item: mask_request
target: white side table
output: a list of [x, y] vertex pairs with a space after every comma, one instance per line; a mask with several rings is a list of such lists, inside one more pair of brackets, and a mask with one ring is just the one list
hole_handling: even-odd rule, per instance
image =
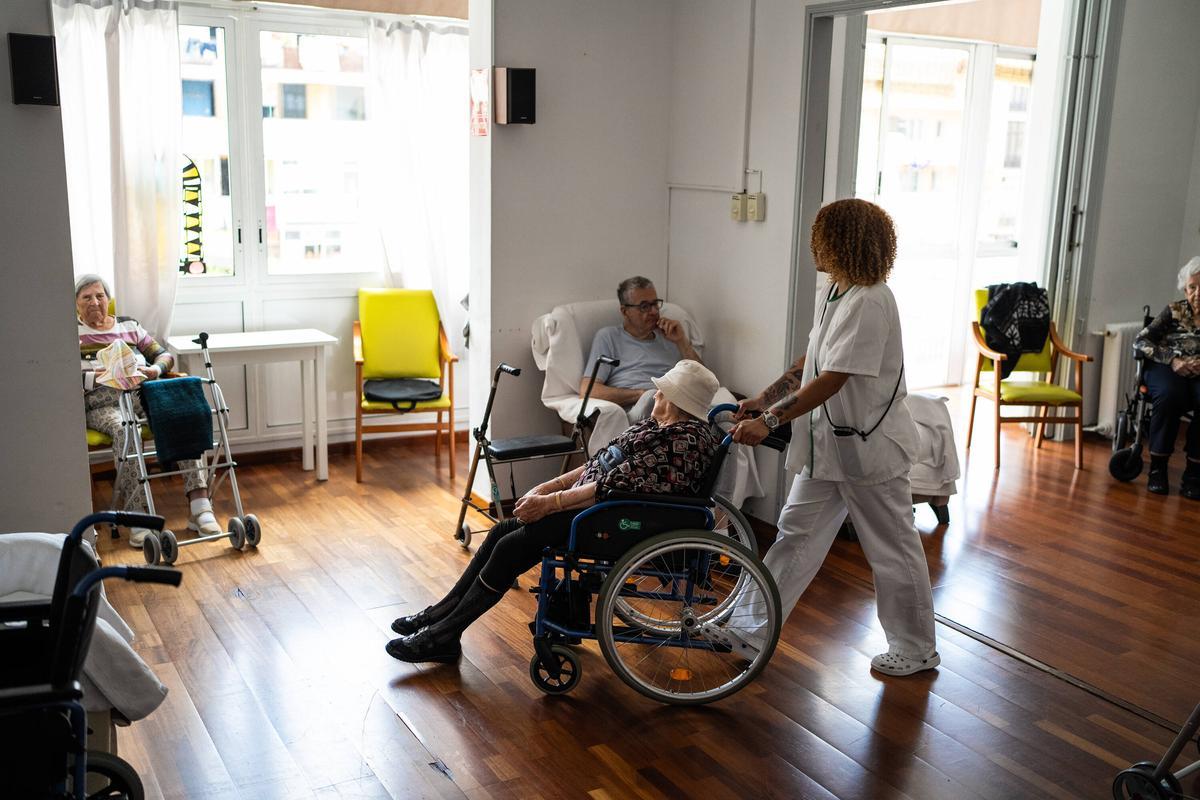
[[[303, 437], [302, 466], [306, 471], [314, 469], [313, 425], [314, 417], [316, 422], [315, 464], [317, 480], [328, 480], [327, 427], [327, 388], [325, 364], [328, 347], [339, 342], [336, 337], [315, 329], [288, 330], [209, 334], [207, 345], [213, 366], [246, 365], [292, 361], [299, 361], [301, 366], [302, 424]], [[176, 355], [187, 372], [197, 375], [207, 375], [199, 344], [193, 341], [198, 335], [168, 336], [167, 346]]]

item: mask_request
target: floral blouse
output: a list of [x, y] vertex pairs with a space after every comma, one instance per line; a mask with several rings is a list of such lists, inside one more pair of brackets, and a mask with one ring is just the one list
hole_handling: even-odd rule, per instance
[[[576, 486], [596, 481], [598, 494], [605, 489], [644, 493], [694, 495], [699, 493], [702, 480], [712, 461], [719, 444], [718, 436], [708, 422], [690, 419], [662, 427], [652, 417], [635, 424], [612, 440], [606, 448], [600, 451], [587, 462]], [[613, 446], [620, 449], [623, 459], [613, 466], [606, 468], [603, 457]]]
[[1196, 324], [1194, 312], [1188, 300], [1181, 300], [1170, 304], [1146, 327], [1140, 332], [1134, 343], [1135, 349], [1157, 363], [1169, 364], [1173, 358], [1185, 358], [1200, 357], [1200, 327]]

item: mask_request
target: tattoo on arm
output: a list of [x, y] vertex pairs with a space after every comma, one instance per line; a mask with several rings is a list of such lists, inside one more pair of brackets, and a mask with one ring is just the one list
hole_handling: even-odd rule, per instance
[[776, 381], [763, 391], [762, 398], [765, 404], [769, 407], [799, 389], [802, 385], [803, 359], [800, 359]]

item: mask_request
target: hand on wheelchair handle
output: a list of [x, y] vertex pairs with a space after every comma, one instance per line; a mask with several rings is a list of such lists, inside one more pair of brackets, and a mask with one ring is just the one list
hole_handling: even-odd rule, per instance
[[731, 433], [734, 442], [751, 446], [756, 446], [766, 439], [770, 432], [758, 417], [751, 419], [744, 419], [737, 424]]
[[738, 402], [738, 407], [734, 417], [735, 420], [740, 421], [754, 416], [765, 408], [765, 403], [759, 398], [748, 398]]

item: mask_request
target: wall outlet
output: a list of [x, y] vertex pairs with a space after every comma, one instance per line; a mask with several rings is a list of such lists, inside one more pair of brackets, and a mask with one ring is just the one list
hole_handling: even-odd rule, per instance
[[765, 218], [765, 194], [760, 192], [747, 195], [747, 218], [751, 221], [763, 221]]
[[745, 222], [748, 218], [748, 196], [745, 192], [733, 194], [731, 197], [730, 218], [736, 222]]

